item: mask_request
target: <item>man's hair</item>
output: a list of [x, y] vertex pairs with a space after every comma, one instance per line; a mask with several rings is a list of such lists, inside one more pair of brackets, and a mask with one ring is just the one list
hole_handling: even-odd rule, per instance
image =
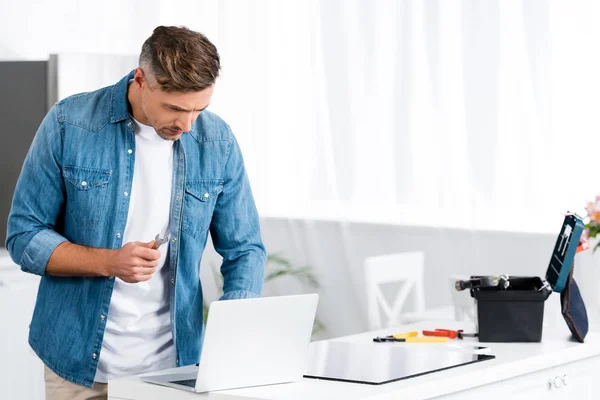
[[143, 44], [139, 60], [139, 64], [152, 87], [158, 84], [161, 90], [169, 92], [182, 92], [201, 91], [214, 84], [219, 74], [220, 66], [220, 58], [216, 47], [202, 34], [191, 30], [185, 27], [172, 27], [160, 26], [154, 29], [153, 33]]

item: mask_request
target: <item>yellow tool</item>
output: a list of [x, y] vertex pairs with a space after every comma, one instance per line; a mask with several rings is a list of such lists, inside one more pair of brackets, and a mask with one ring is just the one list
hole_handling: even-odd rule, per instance
[[412, 332], [408, 332], [404, 333], [390, 335], [395, 339], [403, 339], [413, 337], [417, 337], [419, 333], [416, 331]]

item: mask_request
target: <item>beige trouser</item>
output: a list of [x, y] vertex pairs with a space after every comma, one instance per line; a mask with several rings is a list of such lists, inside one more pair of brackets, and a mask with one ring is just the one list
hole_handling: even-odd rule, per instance
[[46, 400], [106, 400], [108, 392], [108, 384], [95, 382], [93, 388], [78, 385], [65, 380], [60, 377], [47, 367], [45, 366], [44, 376], [45, 374]]

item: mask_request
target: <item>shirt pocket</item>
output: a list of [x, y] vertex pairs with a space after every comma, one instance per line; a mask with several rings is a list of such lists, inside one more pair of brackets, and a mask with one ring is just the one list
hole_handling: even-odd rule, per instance
[[196, 238], [199, 233], [204, 232], [209, 228], [217, 198], [223, 189], [223, 181], [216, 179], [206, 179], [202, 180], [194, 180], [186, 181], [185, 188], [182, 231]]
[[65, 181], [67, 195], [66, 212], [74, 221], [79, 227], [89, 227], [99, 225], [106, 212], [106, 201], [111, 174], [111, 170], [96, 169], [73, 166], [65, 166], [63, 169], [63, 177]]

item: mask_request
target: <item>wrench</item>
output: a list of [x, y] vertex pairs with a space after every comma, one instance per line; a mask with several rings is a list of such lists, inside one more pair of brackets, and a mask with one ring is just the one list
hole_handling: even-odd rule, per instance
[[167, 242], [168, 242], [168, 235], [163, 238], [160, 238], [160, 233], [156, 235], [155, 240], [154, 238], [155, 243], [152, 248], [156, 250], [157, 249], [162, 245]]

